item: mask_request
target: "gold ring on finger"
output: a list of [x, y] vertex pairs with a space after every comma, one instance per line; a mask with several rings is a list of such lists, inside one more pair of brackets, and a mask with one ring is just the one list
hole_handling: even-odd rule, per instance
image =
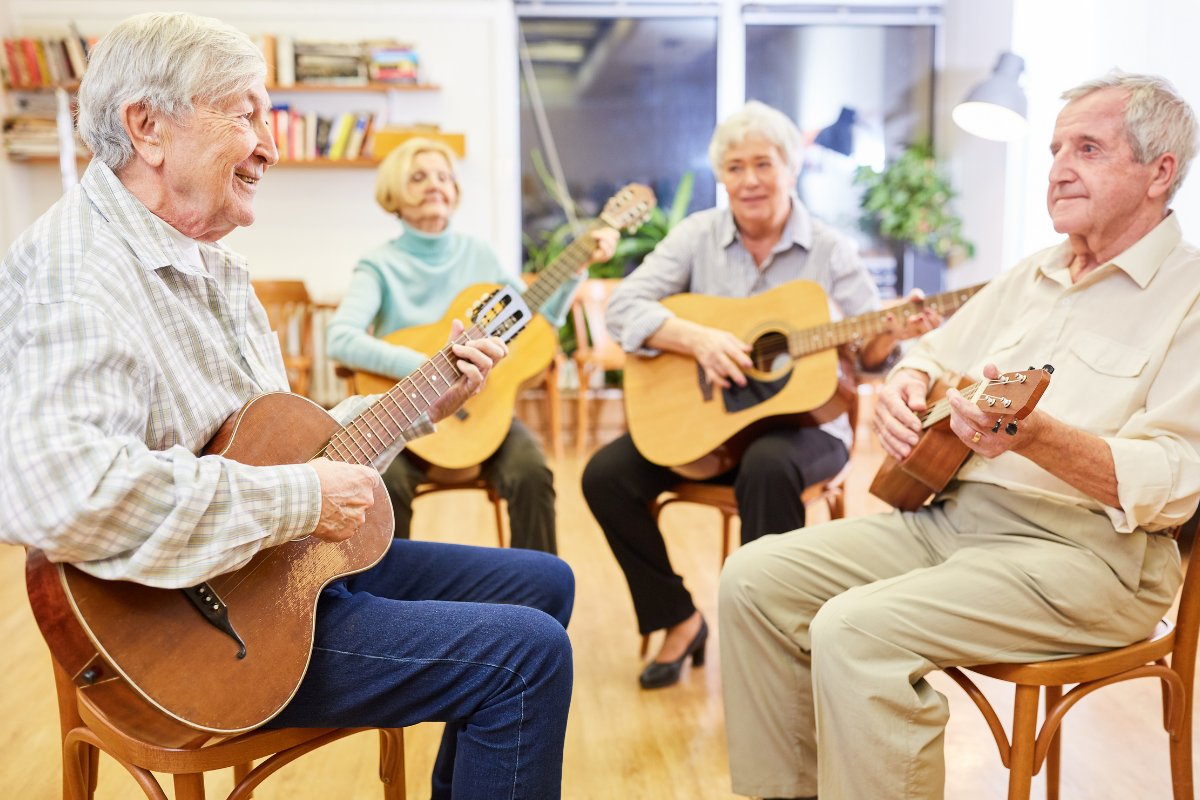
[[979, 442], [982, 436], [981, 432], [976, 431], [971, 441], [975, 443]]

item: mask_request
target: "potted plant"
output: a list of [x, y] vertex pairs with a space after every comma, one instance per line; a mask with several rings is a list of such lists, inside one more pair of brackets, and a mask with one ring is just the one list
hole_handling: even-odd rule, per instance
[[923, 139], [907, 147], [902, 156], [879, 173], [869, 167], [860, 167], [854, 181], [866, 187], [861, 205], [864, 211], [861, 221], [867, 230], [876, 230], [896, 244], [898, 266], [905, 270], [898, 275], [898, 291], [918, 286], [928, 293], [940, 291], [942, 270], [951, 254], [960, 253], [970, 258], [975, 248], [961, 236], [961, 220], [948, 207], [955, 194], [943, 170], [933, 156], [929, 140]]

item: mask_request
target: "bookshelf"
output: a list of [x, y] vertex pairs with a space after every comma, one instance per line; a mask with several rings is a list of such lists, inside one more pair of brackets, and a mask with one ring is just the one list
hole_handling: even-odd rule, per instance
[[435, 84], [399, 84], [373, 83], [359, 85], [299, 83], [287, 87], [275, 85], [267, 87], [268, 93], [349, 92], [387, 93], [392, 91], [411, 92], [433, 92], [440, 91], [441, 87]]

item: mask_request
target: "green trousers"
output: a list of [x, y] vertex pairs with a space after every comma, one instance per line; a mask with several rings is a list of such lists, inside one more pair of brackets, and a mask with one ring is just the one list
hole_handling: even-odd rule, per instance
[[[918, 511], [841, 520], [750, 542], [731, 555], [721, 575], [719, 607], [721, 668], [733, 791], [756, 797], [819, 797], [823, 800], [942, 799], [944, 784], [943, 735], [949, 713], [946, 699], [924, 679], [929, 672], [950, 666], [1050, 660], [1124, 646], [1146, 637], [1170, 606], [1183, 577], [1175, 541], [1146, 533], [1117, 534], [1106, 516], [1045, 498], [974, 483], [954, 485], [939, 501]], [[1140, 577], [1132, 587], [1117, 578], [1118, 570], [1081, 543], [1122, 536], [1143, 537]]]
[[[499, 495], [507, 501], [510, 524], [512, 547], [556, 554], [555, 495], [552, 472], [548, 468], [544, 454], [528, 429], [515, 418], [507, 435], [496, 453], [484, 462], [481, 477], [493, 486]], [[383, 474], [384, 483], [391, 498], [395, 517], [395, 537], [409, 539], [412, 516], [412, 504], [416, 487], [426, 479], [426, 473], [413, 464], [402, 452]]]

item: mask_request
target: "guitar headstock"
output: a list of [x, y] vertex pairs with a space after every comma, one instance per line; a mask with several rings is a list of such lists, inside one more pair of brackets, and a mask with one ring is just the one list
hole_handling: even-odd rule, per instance
[[610, 198], [600, 215], [600, 219], [606, 224], [618, 230], [624, 229], [632, 234], [649, 219], [656, 205], [655, 193], [648, 187], [634, 182], [627, 185]]
[[486, 293], [471, 308], [468, 315], [485, 337], [495, 337], [506, 343], [516, 336], [525, 326], [531, 317], [531, 313], [522, 296], [511, 287], [505, 286]]
[[986, 412], [997, 415], [996, 431], [1008, 425], [1015, 425], [1015, 420], [1023, 419], [1031, 413], [1047, 388], [1054, 368], [1047, 364], [1044, 368], [1005, 373], [996, 380], [983, 380], [973, 398], [975, 403]]

